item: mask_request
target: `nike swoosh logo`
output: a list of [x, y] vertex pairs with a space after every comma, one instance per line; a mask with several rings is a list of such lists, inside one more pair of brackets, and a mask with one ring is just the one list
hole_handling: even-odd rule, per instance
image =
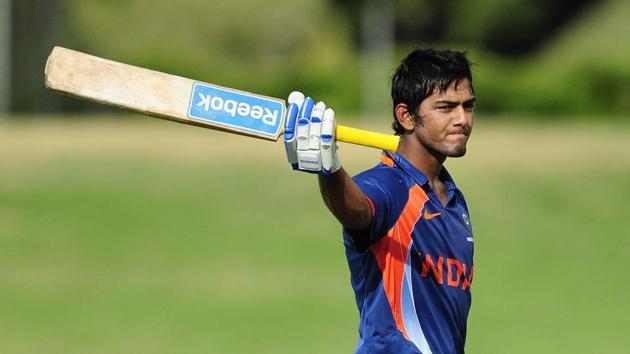
[[442, 214], [440, 213], [442, 212], [432, 213], [428, 213], [426, 209], [425, 208], [424, 214], [424, 218], [427, 220], [429, 220]]

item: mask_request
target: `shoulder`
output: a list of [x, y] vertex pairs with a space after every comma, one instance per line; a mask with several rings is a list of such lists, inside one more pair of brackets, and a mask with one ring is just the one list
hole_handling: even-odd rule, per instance
[[398, 168], [389, 166], [381, 163], [381, 164], [360, 173], [353, 177], [354, 180], [362, 191], [366, 192], [376, 190], [388, 195], [406, 195], [410, 187], [413, 182], [406, 173]]
[[357, 182], [364, 182], [383, 183], [385, 184], [395, 182], [402, 182], [408, 179], [408, 175], [403, 171], [399, 168], [395, 167], [391, 167], [380, 162], [379, 164], [354, 176], [353, 179]]
[[357, 250], [364, 251], [368, 245], [372, 245], [380, 239], [386, 234], [387, 230], [391, 228], [398, 218], [408, 200], [410, 187], [415, 183], [409, 175], [396, 166], [390, 166], [382, 163], [353, 177], [358, 186], [361, 190], [369, 204], [372, 211], [372, 219], [369, 229], [362, 233], [358, 233], [345, 230], [346, 234], [352, 237], [348, 238]]

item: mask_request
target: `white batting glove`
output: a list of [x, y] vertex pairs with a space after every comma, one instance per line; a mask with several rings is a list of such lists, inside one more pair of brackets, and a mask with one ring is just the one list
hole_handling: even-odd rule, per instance
[[328, 175], [337, 171], [341, 168], [341, 163], [337, 153], [337, 147], [335, 143], [335, 134], [336, 124], [333, 110], [326, 107], [322, 101], [314, 105], [312, 98], [306, 97], [300, 92], [294, 91], [289, 95], [284, 137], [288, 161], [295, 170]]

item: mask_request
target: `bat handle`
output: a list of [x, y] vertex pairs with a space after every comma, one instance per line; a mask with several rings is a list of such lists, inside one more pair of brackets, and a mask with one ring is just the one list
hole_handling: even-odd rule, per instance
[[341, 125], [337, 125], [336, 130], [336, 140], [359, 145], [381, 149], [394, 152], [397, 148], [399, 143], [399, 136], [391, 135], [364, 130]]

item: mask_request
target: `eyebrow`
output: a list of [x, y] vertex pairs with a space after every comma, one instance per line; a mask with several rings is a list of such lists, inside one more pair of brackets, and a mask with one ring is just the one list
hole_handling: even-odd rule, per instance
[[[459, 101], [441, 100], [437, 100], [439, 101], [434, 102], [434, 104], [439, 104], [458, 105], [459, 103]], [[463, 104], [468, 104], [475, 103], [476, 101], [476, 97], [471, 98], [463, 102]]]

